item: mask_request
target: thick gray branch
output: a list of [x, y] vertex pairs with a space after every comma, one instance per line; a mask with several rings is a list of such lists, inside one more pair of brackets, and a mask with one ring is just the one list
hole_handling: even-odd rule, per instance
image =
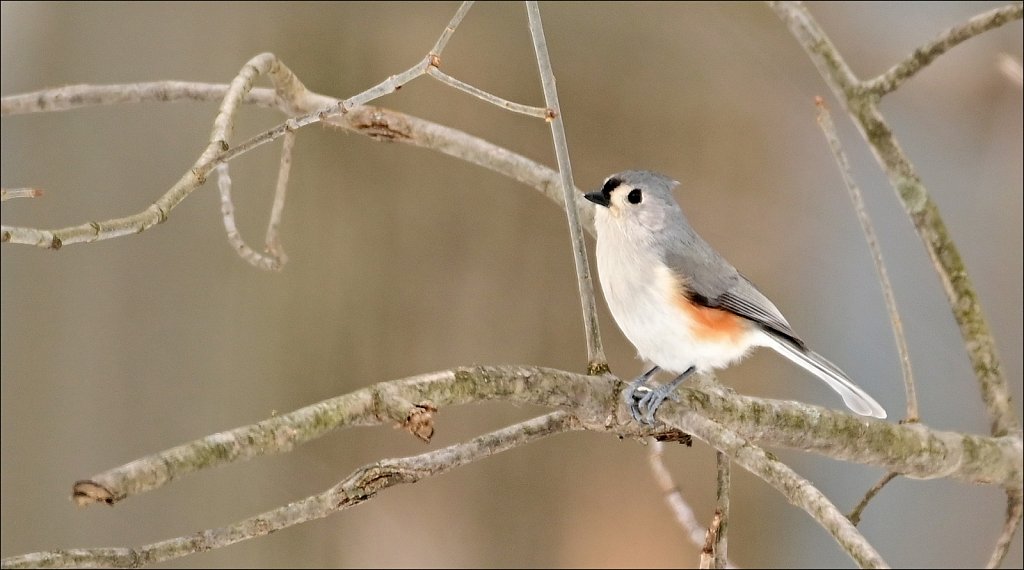
[[[221, 464], [289, 451], [295, 446], [341, 428], [384, 423], [407, 424], [427, 403], [441, 407], [487, 400], [505, 400], [571, 409], [585, 429], [632, 437], [648, 433], [639, 429], [618, 397], [622, 382], [611, 376], [589, 376], [553, 369], [525, 366], [478, 366], [458, 368], [382, 383], [256, 423], [203, 438], [127, 464], [76, 483], [74, 491], [79, 503], [112, 502], [158, 488], [174, 479]], [[818, 453], [832, 458], [873, 465], [916, 478], [948, 477], [967, 482], [1021, 488], [1023, 450], [1019, 438], [979, 436], [934, 430], [920, 424], [898, 425], [795, 402], [750, 398], [704, 385], [680, 388], [681, 403], [667, 401], [658, 414], [668, 425], [676, 425], [692, 410], [761, 445], [786, 447]]]

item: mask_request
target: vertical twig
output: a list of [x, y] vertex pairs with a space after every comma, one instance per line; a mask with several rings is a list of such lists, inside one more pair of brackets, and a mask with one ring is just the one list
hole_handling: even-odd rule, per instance
[[[652, 473], [659, 488], [664, 494], [666, 502], [687, 539], [696, 547], [707, 549], [707, 532], [698, 521], [693, 510], [686, 502], [680, 490], [663, 461], [664, 443], [656, 440], [651, 443], [649, 450], [649, 462]], [[712, 526], [718, 528], [715, 539], [709, 547], [714, 550], [713, 563], [715, 568], [737, 568], [727, 557], [725, 534], [729, 507], [728, 502], [729, 475], [728, 468], [729, 457], [719, 451], [718, 490], [718, 505], [715, 518], [719, 523], [712, 522]], [[721, 465], [724, 460], [726, 466], [724, 480]]]
[[717, 558], [716, 544], [719, 539], [721, 528], [722, 518], [720, 510], [716, 509], [712, 522], [707, 529], [703, 546], [701, 550], [700, 557], [699, 568], [703, 570], [713, 568], [717, 568], [716, 564]]
[[818, 109], [817, 121], [825, 136], [843, 179], [872, 256], [888, 312], [900, 360], [905, 387], [907, 405], [906, 422], [919, 422], [919, 415], [915, 384], [906, 339], [892, 286], [873, 225], [865, 206], [862, 194], [853, 177], [851, 169], [825, 102], [821, 97], [816, 97], [815, 102]]
[[266, 270], [279, 270], [281, 266], [280, 260], [274, 257], [263, 255], [255, 251], [246, 244], [236, 226], [234, 215], [234, 208], [231, 196], [231, 188], [232, 182], [230, 176], [228, 163], [220, 163], [215, 170], [218, 177], [218, 187], [220, 194], [222, 219], [229, 243], [239, 256], [255, 267]]
[[551, 65], [538, 6], [534, 0], [526, 2], [530, 30], [536, 53], [546, 104], [550, 111], [549, 118], [563, 190], [565, 209], [567, 216], [582, 308], [588, 349], [588, 374], [600, 374], [609, 370], [601, 341], [592, 279], [574, 194], [575, 190], [564, 129]]
[[730, 500], [731, 478], [730, 458], [724, 453], [718, 450], [716, 454], [717, 472], [717, 504], [715, 518], [718, 528], [715, 536], [716, 540], [714, 547], [714, 568], [719, 569], [733, 567], [728, 560], [728, 535]]
[[265, 238], [266, 251], [272, 256], [278, 259], [281, 267], [288, 261], [279, 237], [279, 229], [282, 218], [288, 182], [290, 175], [290, 170], [295, 139], [295, 131], [290, 131], [284, 134], [280, 161], [278, 177], [274, 200]]

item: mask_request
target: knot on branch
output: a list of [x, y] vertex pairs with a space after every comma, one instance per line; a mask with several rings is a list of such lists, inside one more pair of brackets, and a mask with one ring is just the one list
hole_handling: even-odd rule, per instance
[[395, 426], [396, 429], [400, 428], [404, 429], [425, 443], [429, 443], [434, 433], [433, 414], [439, 410], [431, 401], [425, 401], [416, 404], [409, 411], [405, 421]]
[[411, 139], [411, 129], [407, 122], [399, 115], [394, 113], [388, 113], [380, 108], [362, 108], [352, 111], [352, 117], [350, 123], [356, 130], [376, 140], [382, 141], [407, 140]]
[[72, 500], [77, 506], [82, 507], [101, 502], [111, 506], [119, 500], [109, 489], [91, 480], [79, 480], [73, 485], [72, 494]]

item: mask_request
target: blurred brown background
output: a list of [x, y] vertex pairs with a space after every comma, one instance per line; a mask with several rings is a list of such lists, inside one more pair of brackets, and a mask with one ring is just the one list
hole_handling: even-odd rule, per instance
[[[586, 356], [564, 214], [532, 189], [437, 153], [311, 127], [299, 133], [282, 238], [291, 260], [281, 274], [258, 272], [237, 257], [225, 241], [214, 184], [203, 187], [173, 212], [168, 223], [141, 235], [50, 252], [5, 244], [2, 258], [2, 555], [71, 547], [137, 545], [235, 521], [324, 489], [367, 462], [434, 449], [542, 412], [500, 403], [443, 409], [431, 447], [389, 428], [348, 430], [279, 456], [209, 471], [111, 508], [75, 509], [67, 500], [72, 481], [161, 449], [389, 379], [471, 363], [527, 363], [582, 371]], [[764, 4], [545, 4], [541, 7], [559, 87], [577, 183], [586, 189], [624, 167], [658, 169], [684, 182], [678, 193], [694, 225], [777, 302], [796, 329], [881, 401], [894, 421], [903, 416], [904, 399], [898, 361], [875, 272], [834, 162], [815, 123], [814, 95], [829, 101], [878, 230], [908, 334], [925, 423], [936, 428], [988, 433], [988, 422], [953, 319], [927, 256], [870, 153], [790, 33]], [[239, 566], [694, 566], [698, 555], [682, 538], [649, 474], [644, 446], [584, 433], [558, 436], [409, 487], [395, 488], [357, 509], [246, 543], [174, 562], [166, 567]], [[6, 4], [2, 5], [2, 95], [68, 84], [133, 82], [166, 79], [226, 82], [256, 53], [274, 51], [316, 92], [347, 97], [416, 62], [431, 46], [458, 3], [250, 4]], [[882, 109], [940, 207], [970, 270], [999, 346], [1020, 416], [1022, 363], [1022, 90], [996, 69], [999, 53], [1021, 60], [1021, 24], [1017, 22], [959, 46], [885, 100]], [[3, 119], [2, 185], [45, 187], [45, 198], [4, 203], [4, 224], [58, 227], [138, 212], [166, 190], [197, 157], [209, 132], [215, 104], [135, 104]], [[861, 529], [896, 566], [971, 566], [985, 563], [1002, 524], [1006, 498], [998, 489], [898, 479], [869, 507]], [[812, 11], [859, 74], [876, 75], [942, 30], [998, 3], [811, 3]], [[735, 472], [730, 553], [741, 566], [849, 566], [852, 562], [814, 522], [749, 473]], [[475, 6], [447, 48], [443, 69], [457, 77], [515, 101], [543, 104], [522, 3], [488, 3]], [[378, 103], [468, 131], [553, 166], [548, 125], [506, 113], [424, 78]], [[719, 376], [741, 392], [843, 407], [829, 388], [767, 351]], [[279, 145], [252, 153], [231, 165], [240, 229], [253, 246], [260, 245], [273, 189]], [[784, 450], [774, 450], [848, 511], [883, 471]], [[701, 445], [670, 448], [668, 460], [684, 492], [705, 522], [713, 510], [714, 453]], [[641, 367], [600, 301], [602, 328], [614, 372], [632, 377]], [[235, 134], [240, 141], [282, 120], [275, 112], [245, 108]], [[1019, 530], [1005, 567], [1022, 566]]]

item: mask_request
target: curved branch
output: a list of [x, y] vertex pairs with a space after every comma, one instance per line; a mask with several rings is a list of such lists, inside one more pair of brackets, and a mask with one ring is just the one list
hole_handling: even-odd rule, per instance
[[877, 107], [878, 97], [867, 92], [805, 6], [797, 2], [768, 2], [811, 58], [825, 80], [850, 114], [882, 167], [923, 243], [939, 276], [954, 316], [959, 326], [991, 423], [992, 435], [1001, 436], [1017, 431], [1019, 423], [1010, 401], [1009, 385], [1001, 367], [994, 340], [978, 300], [978, 296], [958, 250], [947, 229], [937, 206], [931, 198], [912, 164], [896, 140], [892, 131]]
[[1024, 6], [1020, 1], [973, 16], [965, 23], [946, 30], [934, 40], [914, 50], [911, 55], [882, 74], [863, 83], [862, 88], [878, 97], [881, 97], [899, 88], [904, 82], [944, 53], [963, 42], [984, 32], [1001, 26], [1009, 22], [1021, 19]]
[[138, 547], [75, 549], [31, 553], [7, 558], [2, 561], [2, 568], [80, 567], [134, 568], [178, 558], [191, 554], [227, 546], [330, 515], [366, 502], [385, 489], [401, 484], [411, 484], [428, 477], [443, 474], [455, 468], [528, 443], [552, 434], [578, 429], [575, 419], [566, 412], [558, 411], [477, 437], [467, 442], [410, 457], [383, 460], [362, 467], [326, 491], [223, 527], [211, 529]]
[[[76, 483], [73, 496], [80, 505], [101, 502], [110, 504], [150, 490], [197, 471], [228, 463], [284, 452], [337, 429], [393, 422], [408, 426], [426, 409], [489, 400], [501, 400], [569, 409], [578, 417], [583, 429], [633, 438], [652, 434], [633, 422], [618, 395], [622, 383], [612, 376], [590, 376], [549, 368], [507, 365], [463, 367], [381, 383], [246, 426], [215, 434], [129, 463]], [[675, 425], [693, 410], [759, 444], [811, 451], [836, 459], [874, 465], [915, 478], [949, 477], [967, 482], [1021, 488], [1023, 451], [1019, 439], [1011, 437], [988, 437], [933, 430], [921, 424], [897, 425], [796, 402], [744, 397], [703, 385], [680, 388], [681, 402], [666, 402], [658, 413], [666, 424]]]
[[[564, 204], [557, 172], [517, 153], [461, 131], [409, 115], [374, 106], [360, 106], [348, 110], [342, 115], [324, 115], [322, 123], [383, 141], [400, 142], [434, 150], [497, 172], [534, 188], [559, 205]], [[177, 82], [157, 82], [139, 84], [104, 86], [79, 85], [0, 98], [0, 116], [40, 112], [63, 111], [98, 105], [145, 102], [209, 102], [223, 99], [229, 90], [227, 85]], [[72, 243], [81, 243], [128, 235], [149, 229], [138, 224], [142, 214], [53, 230], [40, 230], [35, 228], [2, 226], [2, 242], [53, 248]], [[272, 89], [257, 88], [245, 94], [241, 101], [263, 107], [277, 108], [286, 113], [316, 113], [320, 110], [338, 107], [342, 102], [337, 99], [307, 91], [296, 97], [284, 100]], [[251, 141], [268, 142], [294, 129], [286, 123], [272, 130], [269, 136], [260, 135], [227, 151], [227, 160], [237, 155], [237, 148], [255, 148]], [[593, 214], [585, 205], [581, 191], [574, 194], [584, 229], [593, 235]], [[179, 181], [167, 194], [174, 192], [183, 183]]]
[[823, 493], [789, 467], [735, 432], [708, 418], [696, 413], [690, 413], [676, 418], [668, 423], [706, 442], [713, 447], [725, 453], [737, 463], [775, 488], [793, 504], [801, 508], [826, 529], [861, 568], [889, 568], [887, 564], [856, 528]]
[[[288, 108], [301, 104], [305, 99], [307, 91], [294, 75], [273, 54], [265, 53], [252, 58], [245, 65], [225, 92], [210, 137], [210, 142], [190, 169], [160, 198], [143, 211], [126, 217], [99, 222], [90, 222], [57, 230], [42, 230], [30, 228], [2, 226], [2, 242], [27, 244], [56, 250], [67, 244], [91, 242], [139, 233], [165, 221], [173, 209], [205, 182], [207, 176], [220, 160], [220, 155], [227, 152], [237, 106], [244, 102], [257, 77], [265, 74], [273, 80], [275, 87], [275, 99], [281, 107]], [[188, 96], [196, 96], [197, 92], [189, 91]]]

